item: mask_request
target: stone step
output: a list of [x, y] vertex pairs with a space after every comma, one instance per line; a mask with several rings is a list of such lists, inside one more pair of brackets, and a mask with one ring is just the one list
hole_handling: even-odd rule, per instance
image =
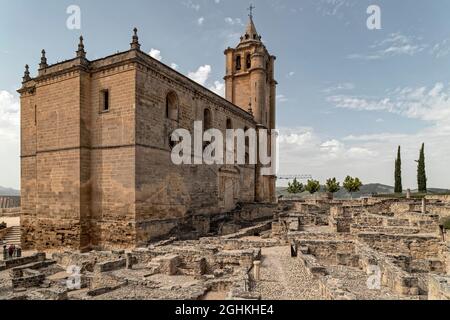
[[13, 226], [8, 232], [3, 239], [2, 242], [3, 243], [7, 245], [15, 245], [20, 246], [21, 244], [21, 230], [19, 226]]

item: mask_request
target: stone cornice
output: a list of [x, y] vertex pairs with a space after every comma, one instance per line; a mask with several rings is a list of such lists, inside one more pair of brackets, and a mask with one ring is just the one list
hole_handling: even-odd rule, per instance
[[33, 82], [33, 86], [40, 83], [75, 72], [86, 72], [92, 74], [127, 64], [136, 63], [153, 71], [155, 75], [172, 82], [185, 89], [190, 91], [196, 95], [243, 118], [254, 123], [254, 117], [249, 113], [208, 89], [170, 67], [156, 60], [147, 54], [139, 50], [128, 50], [130, 51], [120, 52], [97, 60], [89, 61], [84, 58], [80, 57], [54, 64], [40, 70], [38, 76], [25, 83], [22, 88], [17, 91], [20, 93], [28, 92], [28, 83]]
[[142, 64], [160, 76], [166, 79], [176, 83], [182, 87], [203, 98], [240, 116], [245, 118], [249, 121], [254, 122], [254, 117], [249, 113], [208, 89], [170, 67], [156, 60], [150, 56], [142, 52], [139, 52], [138, 63]]

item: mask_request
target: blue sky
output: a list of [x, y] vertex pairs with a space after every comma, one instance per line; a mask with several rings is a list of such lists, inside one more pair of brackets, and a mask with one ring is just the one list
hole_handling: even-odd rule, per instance
[[[415, 188], [416, 163], [421, 142], [426, 142], [429, 186], [450, 188], [450, 173], [446, 166], [450, 160], [450, 61], [450, 2], [446, 0], [421, 1], [415, 0], [253, 0], [256, 26], [270, 52], [277, 56], [276, 75], [278, 82], [278, 127], [281, 133], [280, 146], [281, 174], [309, 174], [320, 180], [335, 176], [341, 180], [348, 174], [359, 176], [365, 182], [393, 183], [393, 162], [398, 144], [403, 146], [404, 186]], [[18, 188], [20, 172], [19, 159], [18, 100], [15, 91], [20, 85], [24, 67], [27, 62], [35, 75], [42, 48], [46, 49], [50, 64], [73, 57], [79, 35], [83, 34], [89, 60], [128, 49], [133, 26], [138, 28], [142, 49], [169, 65], [219, 93], [223, 93], [224, 48], [236, 45], [248, 19], [247, 2], [240, 0], [208, 0], [50, 1], [0, 0], [0, 76], [0, 185]], [[366, 25], [368, 6], [373, 4], [381, 8], [382, 30], [369, 30]], [[81, 30], [68, 30], [66, 8], [77, 4], [81, 10]]]

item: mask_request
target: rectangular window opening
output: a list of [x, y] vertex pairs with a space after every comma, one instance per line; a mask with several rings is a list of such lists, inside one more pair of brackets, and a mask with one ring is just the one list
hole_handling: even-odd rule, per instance
[[102, 112], [106, 112], [110, 110], [110, 103], [109, 90], [104, 90], [101, 92], [102, 98]]

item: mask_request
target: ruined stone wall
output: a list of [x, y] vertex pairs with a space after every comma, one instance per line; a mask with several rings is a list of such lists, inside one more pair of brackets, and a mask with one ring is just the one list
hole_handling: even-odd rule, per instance
[[428, 295], [428, 299], [431, 300], [450, 300], [450, 277], [443, 277], [435, 275], [430, 275], [429, 278], [429, 282], [428, 286], [429, 288]]
[[450, 195], [427, 195], [426, 198], [428, 200], [432, 200], [441, 201], [441, 202], [449, 204], [450, 202]]
[[442, 254], [443, 246], [440, 240], [435, 237], [416, 235], [404, 235], [384, 234], [362, 233], [357, 236], [359, 240], [367, 244], [372, 248], [383, 253], [395, 253], [410, 256], [414, 259], [434, 259]]
[[361, 243], [355, 243], [355, 253], [359, 259], [358, 263], [360, 268], [370, 274], [371, 274], [370, 267], [376, 266], [380, 268], [382, 285], [389, 287], [396, 293], [403, 295], [419, 295], [419, 285], [418, 278], [410, 274], [398, 266], [385, 255], [374, 250]]
[[0, 210], [3, 209], [17, 208], [20, 207], [20, 196], [0, 196]]

